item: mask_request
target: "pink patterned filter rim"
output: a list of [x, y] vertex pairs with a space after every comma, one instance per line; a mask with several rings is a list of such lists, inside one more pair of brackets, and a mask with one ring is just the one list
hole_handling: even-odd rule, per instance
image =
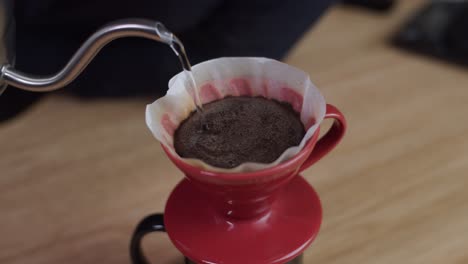
[[324, 118], [326, 106], [324, 98], [305, 72], [286, 64], [272, 59], [251, 57], [236, 57], [234, 58], [219, 58], [203, 62], [192, 67], [198, 87], [200, 98], [203, 104], [229, 96], [260, 96], [290, 103], [296, 111], [300, 113], [301, 120], [306, 129], [306, 134], [299, 146], [291, 147], [284, 151], [278, 159], [271, 163], [267, 164], [247, 162], [231, 169], [227, 169], [214, 167], [198, 159], [188, 159], [178, 156], [173, 145], [174, 133], [180, 123], [190, 115], [196, 109], [193, 99], [193, 95], [187, 92], [185, 88], [189, 83], [184, 71], [176, 75], [169, 81], [169, 88], [166, 95], [146, 107], [146, 122], [153, 135], [177, 157], [192, 165], [211, 171], [232, 173], [256, 171], [274, 166], [288, 160], [302, 150], [308, 140], [314, 133]]

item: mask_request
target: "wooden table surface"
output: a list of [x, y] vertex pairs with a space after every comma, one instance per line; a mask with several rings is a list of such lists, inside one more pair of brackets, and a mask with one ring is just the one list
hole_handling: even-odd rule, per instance
[[[468, 263], [468, 75], [466, 69], [400, 51], [386, 44], [386, 39], [422, 1], [402, 1], [391, 14], [378, 14], [358, 9], [339, 7], [330, 11], [313, 31], [308, 33], [289, 56], [287, 62], [308, 71], [329, 102], [339, 107], [349, 120], [349, 131], [341, 145], [332, 153], [305, 173], [305, 177], [319, 192], [324, 208], [324, 222], [318, 238], [305, 253], [305, 263], [393, 264], [398, 263]], [[151, 100], [104, 100], [88, 102], [58, 95], [46, 98], [14, 121], [0, 125], [0, 264], [107, 263], [129, 263], [128, 242], [134, 225], [146, 214], [162, 211], [167, 197], [182, 175], [169, 161], [146, 127], [144, 121], [144, 108]], [[154, 263], [181, 263], [181, 258], [164, 234], [154, 234], [145, 239], [145, 248]]]

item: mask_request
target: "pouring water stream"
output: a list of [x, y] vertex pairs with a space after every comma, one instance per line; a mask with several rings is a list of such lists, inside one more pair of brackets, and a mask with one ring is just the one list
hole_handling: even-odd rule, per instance
[[169, 44], [172, 49], [179, 59], [185, 75], [188, 80], [188, 86], [186, 86], [186, 91], [194, 96], [193, 98], [196, 108], [201, 114], [203, 111], [202, 105], [194, 76], [192, 71], [190, 62], [189, 61], [184, 47], [181, 41], [161, 23], [157, 21], [155, 29], [157, 34]]

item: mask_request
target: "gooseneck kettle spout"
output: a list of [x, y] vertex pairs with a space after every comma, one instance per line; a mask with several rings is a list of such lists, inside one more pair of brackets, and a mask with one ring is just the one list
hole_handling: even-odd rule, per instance
[[11, 65], [7, 63], [1, 66], [0, 73], [0, 86], [6, 86], [6, 84], [25, 90], [39, 92], [45, 92], [59, 89], [65, 86], [74, 80], [84, 69], [104, 46], [115, 39], [127, 37], [141, 37], [172, 45], [178, 39], [159, 22], [145, 19], [122, 19], [109, 24], [103, 27], [90, 36], [75, 53], [63, 69], [54, 75], [46, 76], [34, 76], [17, 70]]

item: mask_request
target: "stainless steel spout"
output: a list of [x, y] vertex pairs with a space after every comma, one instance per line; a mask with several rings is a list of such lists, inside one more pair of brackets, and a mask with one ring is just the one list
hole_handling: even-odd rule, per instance
[[141, 37], [172, 45], [173, 41], [177, 41], [176, 37], [164, 27], [161, 23], [145, 19], [125, 19], [113, 22], [103, 27], [90, 36], [72, 57], [63, 69], [54, 75], [46, 76], [36, 76], [25, 73], [15, 69], [12, 65], [8, 64], [1, 66], [0, 73], [0, 86], [7, 84], [25, 90], [39, 92], [45, 92], [55, 90], [63, 87], [73, 81], [91, 61], [98, 52], [108, 43], [116, 39], [126, 37]]

